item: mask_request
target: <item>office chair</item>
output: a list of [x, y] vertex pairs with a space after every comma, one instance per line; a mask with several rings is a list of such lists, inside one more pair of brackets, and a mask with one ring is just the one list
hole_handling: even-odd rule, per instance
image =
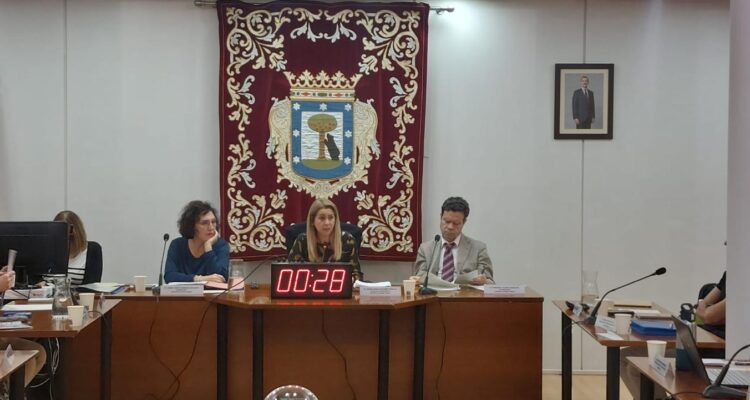
[[265, 400], [319, 400], [313, 392], [304, 387], [296, 385], [285, 385], [272, 390], [265, 398]]

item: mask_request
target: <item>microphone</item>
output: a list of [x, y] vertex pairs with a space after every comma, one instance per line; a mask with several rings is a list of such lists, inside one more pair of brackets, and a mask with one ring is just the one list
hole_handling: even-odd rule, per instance
[[163, 236], [163, 250], [160, 265], [160, 270], [158, 278], [158, 285], [157, 287], [152, 289], [152, 293], [158, 295], [160, 294], [160, 288], [163, 284], [163, 269], [166, 246], [170, 236], [167, 232]]
[[440, 235], [435, 235], [434, 240], [433, 248], [431, 253], [431, 257], [429, 262], [427, 272], [425, 276], [425, 280], [424, 285], [420, 288], [419, 295], [433, 295], [437, 293], [437, 291], [428, 287], [429, 273], [430, 275], [431, 265], [434, 260], [434, 255], [440, 241]]
[[640, 281], [655, 275], [662, 275], [666, 273], [666, 267], [660, 267], [654, 272], [648, 275], [628, 283], [610, 290], [603, 295], [597, 303], [585, 321], [585, 323], [590, 324], [594, 324], [597, 318], [597, 314], [602, 302], [606, 297], [606, 296], [612, 292]]
[[745, 399], [747, 394], [743, 391], [729, 387], [722, 386], [722, 382], [729, 370], [731, 363], [740, 352], [750, 347], [749, 343], [736, 351], [731, 357], [727, 363], [722, 369], [714, 382], [710, 385], [706, 387], [702, 395], [707, 398], [732, 398]]

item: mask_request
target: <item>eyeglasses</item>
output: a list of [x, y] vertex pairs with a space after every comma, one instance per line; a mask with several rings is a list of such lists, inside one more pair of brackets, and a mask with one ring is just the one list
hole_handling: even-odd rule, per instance
[[206, 221], [202, 221], [198, 222], [198, 225], [204, 228], [206, 228], [217, 225], [217, 221], [215, 220], [204, 220]]

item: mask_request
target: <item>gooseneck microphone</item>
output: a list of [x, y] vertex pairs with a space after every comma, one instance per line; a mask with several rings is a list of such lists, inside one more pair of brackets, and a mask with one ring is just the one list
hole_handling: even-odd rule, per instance
[[707, 398], [745, 399], [747, 395], [746, 392], [733, 388], [722, 385], [723, 380], [728, 372], [732, 362], [740, 352], [750, 347], [749, 343], [736, 351], [722, 369], [714, 382], [710, 385], [706, 387], [702, 395]]
[[433, 295], [437, 293], [437, 291], [428, 287], [429, 276], [432, 264], [435, 258], [435, 253], [437, 248], [440, 241], [440, 235], [435, 235], [434, 239], [433, 248], [431, 254], [430, 260], [428, 264], [427, 272], [426, 272], [424, 285], [420, 288], [419, 293], [421, 295]]
[[666, 267], [660, 267], [654, 272], [648, 275], [623, 285], [610, 290], [603, 295], [590, 313], [588, 317], [585, 321], [585, 323], [590, 324], [594, 324], [597, 318], [597, 314], [602, 302], [606, 297], [606, 296], [612, 292], [633, 284], [640, 281], [655, 275], [662, 275], [666, 273]]
[[160, 289], [163, 284], [163, 269], [165, 253], [166, 249], [166, 245], [170, 237], [168, 233], [163, 234], [163, 250], [160, 265], [160, 270], [158, 278], [158, 286], [152, 290], [152, 293], [157, 295], [160, 294]]

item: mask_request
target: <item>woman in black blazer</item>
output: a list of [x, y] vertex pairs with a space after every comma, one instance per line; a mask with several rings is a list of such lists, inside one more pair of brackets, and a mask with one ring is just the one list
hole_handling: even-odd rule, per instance
[[79, 285], [100, 282], [102, 274], [102, 250], [100, 245], [96, 242], [91, 242], [87, 241], [86, 233], [82, 221], [78, 215], [71, 211], [62, 211], [55, 216], [54, 221], [62, 221], [68, 223], [69, 227], [69, 253], [68, 276], [71, 280], [71, 287], [75, 288]]

